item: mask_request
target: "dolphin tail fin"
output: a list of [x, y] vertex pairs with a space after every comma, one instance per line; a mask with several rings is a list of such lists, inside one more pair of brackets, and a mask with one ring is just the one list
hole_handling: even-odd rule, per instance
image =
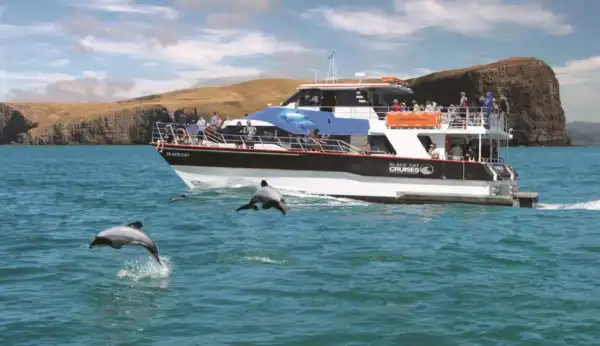
[[286, 215], [286, 211], [285, 204], [284, 202], [269, 202], [264, 204], [263, 205], [263, 209], [269, 209], [274, 208], [278, 210], [284, 215]]
[[159, 253], [157, 248], [155, 247], [151, 247], [145, 246], [152, 256], [157, 262], [160, 266], [164, 268], [164, 266], [159, 257]]
[[258, 210], [258, 208], [255, 204], [251, 203], [244, 205], [236, 209], [236, 212], [243, 210], [254, 209], [254, 210]]
[[155, 256], [153, 253], [153, 256], [156, 260], [159, 265], [164, 268], [164, 266], [161, 261], [157, 253]]

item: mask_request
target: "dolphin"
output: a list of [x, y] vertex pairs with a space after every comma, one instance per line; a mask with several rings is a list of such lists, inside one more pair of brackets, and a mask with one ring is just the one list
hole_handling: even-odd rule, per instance
[[267, 209], [274, 208], [280, 211], [284, 215], [286, 215], [287, 209], [286, 203], [282, 195], [279, 191], [272, 187], [271, 188], [265, 180], [261, 180], [261, 185], [250, 199], [249, 203], [236, 209], [236, 211], [251, 209], [258, 210], [257, 203], [261, 203], [263, 209]]
[[123, 226], [118, 226], [107, 229], [98, 234], [89, 245], [90, 249], [95, 246], [109, 246], [115, 249], [120, 249], [125, 245], [138, 245], [146, 248], [161, 266], [164, 267], [159, 258], [159, 254], [158, 249], [154, 241], [142, 231], [143, 225], [140, 221], [136, 221]]

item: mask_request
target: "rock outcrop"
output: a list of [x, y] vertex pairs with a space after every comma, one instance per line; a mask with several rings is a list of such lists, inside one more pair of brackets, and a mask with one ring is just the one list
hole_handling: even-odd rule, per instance
[[570, 145], [570, 140], [567, 134], [566, 120], [560, 99], [559, 84], [552, 69], [542, 61], [532, 58], [511, 58], [487, 65], [477, 66], [459, 70], [447, 71], [435, 73], [408, 81], [410, 86], [418, 97], [417, 101], [436, 100], [440, 105], [459, 104], [461, 91], [465, 92], [471, 106], [479, 106], [477, 100], [489, 91], [493, 92], [494, 96], [498, 101], [502, 94], [509, 100], [510, 107], [509, 124], [513, 129], [513, 145], [538, 146], [557, 146]]
[[[246, 112], [250, 113], [265, 107], [267, 103], [278, 104], [290, 96], [301, 81], [286, 79], [262, 79], [224, 87], [192, 89], [148, 96], [116, 103], [94, 104], [22, 103], [0, 104], [0, 144], [20, 143], [25, 144], [146, 144], [150, 142], [153, 123], [168, 116], [167, 111], [196, 109], [206, 118], [214, 111], [218, 111], [220, 116], [241, 116]], [[479, 97], [491, 90], [498, 100], [500, 95], [506, 96], [510, 104], [509, 124], [514, 130], [513, 145], [569, 145], [565, 117], [561, 104], [558, 82], [552, 69], [542, 61], [531, 58], [511, 58], [487, 65], [475, 66], [459, 70], [438, 72], [408, 81], [415, 92], [415, 99], [421, 103], [432, 99], [443, 105], [459, 104], [461, 90], [465, 92], [471, 104], [477, 107]]]
[[[145, 144], [150, 143], [153, 123], [162, 120], [169, 114], [161, 107], [138, 107], [130, 109], [121, 110], [105, 116], [100, 116], [87, 120], [59, 119], [49, 126], [43, 129], [36, 129], [36, 124], [28, 120], [27, 109], [18, 110], [8, 105], [0, 105], [0, 130], [4, 135], [0, 138], [3, 144], [13, 143], [18, 144], [43, 145], [52, 144], [56, 145], [75, 144]], [[5, 114], [12, 114], [8, 126], [3, 126], [3, 109]]]
[[22, 142], [23, 138], [28, 136], [28, 131], [36, 126], [36, 124], [30, 120], [21, 113], [5, 104], [0, 104], [0, 144], [9, 144]]

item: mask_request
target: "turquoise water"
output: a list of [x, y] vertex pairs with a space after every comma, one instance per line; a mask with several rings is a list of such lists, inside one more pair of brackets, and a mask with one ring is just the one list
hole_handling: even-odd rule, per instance
[[[509, 159], [520, 172], [521, 190], [541, 192], [541, 209], [467, 206], [390, 206], [298, 195], [288, 197], [291, 211], [284, 217], [275, 211], [235, 213], [233, 209], [246, 202], [253, 188], [237, 188], [200, 191], [187, 200], [168, 204], [168, 198], [185, 191], [184, 185], [151, 147], [0, 147], [0, 345], [414, 345], [597, 345], [600, 341], [600, 232], [598, 225], [600, 205], [600, 148], [512, 148]], [[163, 271], [154, 264], [144, 249], [136, 247], [87, 249], [97, 231], [136, 220], [144, 222], [146, 232], [156, 240], [169, 269]]]

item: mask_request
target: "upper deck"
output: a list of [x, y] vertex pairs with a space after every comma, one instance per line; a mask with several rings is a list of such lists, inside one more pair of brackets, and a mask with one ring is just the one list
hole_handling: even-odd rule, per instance
[[[389, 130], [413, 130], [418, 129], [427, 132], [473, 135], [491, 135], [506, 139], [510, 139], [510, 132], [507, 115], [492, 107], [459, 107], [453, 104], [430, 107], [425, 107], [424, 100], [420, 100], [404, 82], [392, 77], [382, 77], [382, 82], [376, 82], [301, 84], [293, 95], [281, 103], [281, 107], [298, 110], [317, 111], [333, 113], [336, 118], [344, 118], [365, 119], [369, 120], [371, 132], [383, 132]], [[393, 112], [393, 106], [395, 102], [402, 105], [402, 112]], [[415, 105], [421, 105], [417, 111], [413, 111]], [[437, 100], [431, 100], [434, 104]]]

